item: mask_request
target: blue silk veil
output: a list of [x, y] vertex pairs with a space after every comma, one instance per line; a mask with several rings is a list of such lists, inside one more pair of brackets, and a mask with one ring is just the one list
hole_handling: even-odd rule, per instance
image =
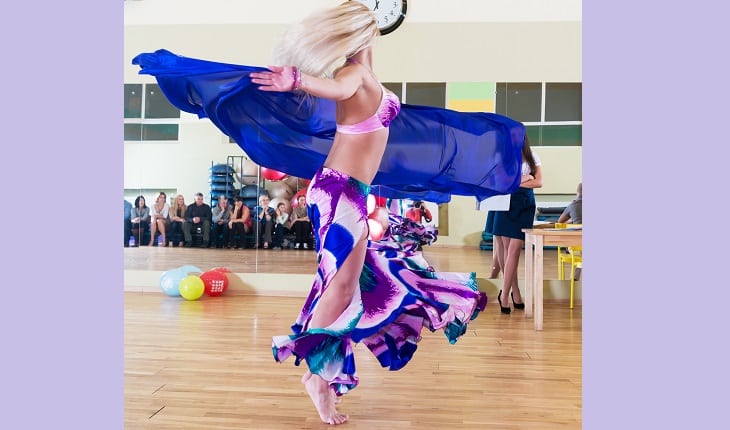
[[[264, 92], [251, 82], [249, 74], [266, 68], [222, 63], [183, 57], [163, 49], [150, 53], [141, 53], [131, 63], [141, 67], [140, 73], [154, 76], [169, 101], [180, 110], [208, 118], [225, 134], [231, 137], [255, 163], [296, 177], [311, 178], [325, 160], [335, 134], [335, 102], [294, 92]], [[400, 114], [391, 122], [388, 142], [379, 170], [373, 181], [372, 192], [386, 197], [420, 199], [437, 203], [449, 202], [451, 194], [473, 196], [480, 200], [498, 194], [509, 194], [518, 188], [521, 177], [521, 152], [525, 130], [522, 124], [507, 117], [492, 113], [459, 112], [440, 108], [403, 104]]]

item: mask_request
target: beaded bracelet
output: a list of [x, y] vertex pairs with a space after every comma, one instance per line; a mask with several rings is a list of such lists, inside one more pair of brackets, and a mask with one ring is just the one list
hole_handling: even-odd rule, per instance
[[290, 91], [298, 90], [300, 88], [301, 84], [301, 74], [299, 70], [295, 65], [292, 69], [292, 73], [293, 79], [292, 87]]

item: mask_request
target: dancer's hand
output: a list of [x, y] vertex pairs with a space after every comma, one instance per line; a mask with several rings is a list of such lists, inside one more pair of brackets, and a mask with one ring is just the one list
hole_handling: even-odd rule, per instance
[[294, 68], [290, 66], [269, 66], [269, 72], [254, 72], [250, 73], [251, 80], [253, 83], [261, 85], [258, 89], [265, 91], [285, 92], [293, 89], [295, 84]]

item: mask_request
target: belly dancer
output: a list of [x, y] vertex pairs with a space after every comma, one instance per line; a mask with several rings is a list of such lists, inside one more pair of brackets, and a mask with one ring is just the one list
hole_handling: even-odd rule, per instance
[[375, 184], [381, 194], [396, 198], [406, 197], [438, 202], [448, 201], [450, 194], [473, 195], [479, 199], [512, 191], [518, 186], [524, 126], [508, 118], [488, 113], [462, 113], [435, 108], [404, 105], [380, 83], [373, 71], [373, 44], [379, 35], [374, 14], [360, 2], [349, 1], [311, 16], [291, 27], [275, 50], [275, 66], [262, 68], [188, 59], [163, 50], [137, 56], [132, 63], [142, 65], [141, 73], [154, 74], [168, 99], [180, 109], [206, 117], [241, 146], [257, 164], [301, 177], [312, 177], [306, 195], [308, 214], [314, 230], [318, 266], [313, 285], [290, 335], [274, 336], [272, 346], [275, 359], [281, 362], [294, 355], [295, 363], [307, 362], [302, 381], [322, 421], [331, 424], [343, 424], [349, 417], [337, 411], [335, 398], [358, 386], [352, 347], [354, 342], [364, 343], [383, 366], [395, 371], [406, 365], [415, 353], [423, 326], [431, 331], [442, 330], [452, 344], [466, 331], [467, 324], [485, 308], [488, 297], [477, 289], [475, 273], [435, 273], [415, 247], [420, 234], [406, 222], [395, 229], [411, 241], [407, 246], [390, 235], [379, 241], [368, 241], [367, 196]]

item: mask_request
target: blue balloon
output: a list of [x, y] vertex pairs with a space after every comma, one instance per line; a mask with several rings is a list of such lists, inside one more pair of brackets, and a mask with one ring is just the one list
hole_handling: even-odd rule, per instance
[[202, 271], [201, 269], [195, 266], [189, 265], [185, 265], [180, 267], [176, 270], [179, 270], [186, 274], [186, 275], [194, 272], [197, 273], [201, 273]]
[[160, 286], [163, 291], [169, 296], [174, 297], [180, 297], [179, 285], [182, 279], [186, 277], [187, 273], [179, 269], [173, 269], [165, 272], [161, 275], [160, 280]]

